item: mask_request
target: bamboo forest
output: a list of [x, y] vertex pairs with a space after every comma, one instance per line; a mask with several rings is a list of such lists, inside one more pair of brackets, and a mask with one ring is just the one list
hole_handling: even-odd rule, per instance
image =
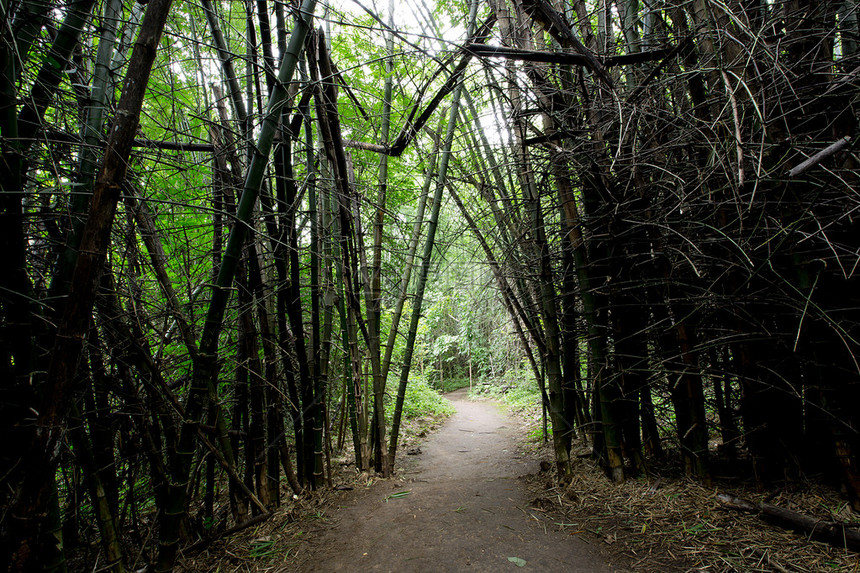
[[[678, 566], [649, 566], [648, 551], [610, 547], [604, 525], [569, 527], [562, 542], [594, 529], [601, 545], [625, 555], [618, 571], [855, 571], [860, 542], [860, 231], [860, 160], [856, 152], [860, 90], [860, 24], [857, 0], [190, 0], [0, 0], [0, 369], [0, 567], [4, 571], [185, 571], [192, 556], [314, 502], [369, 482], [400, 483], [431, 430], [414, 424], [453, 415], [442, 393], [466, 386], [475, 404], [519, 396], [519, 408], [493, 431], [529, 419], [521, 434], [546, 460], [519, 474], [539, 473], [545, 499], [603, 501], [619, 492], [683, 501], [695, 489], [710, 503], [698, 530], [685, 520], [685, 535], [718, 535], [715, 514], [775, 529], [786, 519], [800, 548], [820, 544], [832, 557], [803, 567], [761, 549], [755, 558], [714, 541], [714, 561], [688, 554]], [[283, 548], [277, 571], [364, 570], [357, 564], [313, 569]], [[817, 510], [778, 502], [800, 490], [825, 492]], [[614, 514], [617, 528], [650, 544], [648, 524]], [[387, 512], [419, 490], [379, 493]], [[256, 537], [252, 558], [279, 540]], [[582, 514], [545, 522], [562, 531]], [[505, 562], [489, 572], [527, 563], [512, 552]], [[448, 514], [466, 519], [468, 505], [453, 506]], [[385, 570], [461, 570], [412, 566]]]

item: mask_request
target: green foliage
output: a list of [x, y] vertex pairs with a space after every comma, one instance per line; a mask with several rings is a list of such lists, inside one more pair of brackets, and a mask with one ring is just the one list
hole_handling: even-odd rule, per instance
[[[403, 407], [403, 419], [408, 421], [423, 416], [447, 416], [453, 414], [455, 410], [448, 400], [441, 395], [438, 391], [432, 388], [420, 373], [410, 376]], [[393, 397], [386, 396], [387, 401], [386, 408], [386, 414], [389, 424], [393, 411]]]
[[387, 502], [391, 499], [399, 499], [407, 496], [411, 494], [411, 492], [412, 491], [406, 490], [404, 491], [403, 491], [392, 494], [389, 495], [384, 498], [384, 501]]
[[249, 553], [249, 557], [256, 559], [273, 557], [277, 554], [278, 550], [275, 546], [275, 540], [268, 538], [263, 538], [252, 541]]
[[470, 382], [467, 376], [448, 376], [441, 379], [435, 378], [433, 379], [432, 384], [433, 388], [444, 394], [445, 393], [454, 391], [469, 386]]
[[498, 380], [483, 380], [473, 388], [472, 395], [492, 398], [502, 401], [515, 411], [524, 411], [540, 405], [541, 401], [540, 390], [532, 372], [526, 365], [522, 364], [519, 368], [506, 371]]
[[542, 425], [538, 425], [531, 429], [528, 433], [529, 440], [533, 442], [541, 442], [551, 438], [553, 434], [552, 427], [548, 425], [546, 429], [546, 436]]
[[[497, 400], [503, 403], [519, 417], [537, 424], [541, 417], [541, 394], [540, 389], [532, 371], [524, 362], [517, 368], [508, 370], [498, 379], [483, 379], [474, 386], [470, 396], [485, 397]], [[536, 441], [544, 438], [542, 426], [538, 425], [529, 435]]]

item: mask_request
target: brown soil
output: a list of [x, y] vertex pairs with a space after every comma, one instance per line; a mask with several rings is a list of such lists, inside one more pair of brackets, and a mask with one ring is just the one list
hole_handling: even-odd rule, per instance
[[467, 400], [465, 389], [447, 395], [458, 411], [420, 447], [422, 453], [404, 460], [404, 467], [397, 479], [376, 481], [369, 487], [353, 491], [341, 498], [339, 507], [318, 521], [326, 524], [297, 549], [295, 572], [360, 571], [415, 572], [478, 571], [613, 572], [625, 558], [606, 553], [563, 531], [538, 507], [531, 507], [529, 490], [518, 477], [540, 471], [538, 460], [522, 451], [517, 422], [502, 411], [496, 403]]
[[[462, 391], [448, 395], [459, 411], [439, 431], [420, 443], [421, 455], [401, 455], [398, 475], [389, 480], [357, 475], [347, 461], [336, 465], [334, 490], [326, 488], [286, 501], [269, 520], [185, 554], [176, 571], [187, 573], [229, 573], [365, 571], [518, 571], [517, 558], [525, 562], [521, 570], [661, 573], [704, 572], [860, 572], [860, 560], [855, 553], [810, 540], [804, 535], [767, 524], [755, 515], [726, 510], [717, 503], [715, 492], [731, 493], [757, 502], [765, 501], [812, 515], [849, 522], [857, 520], [838, 493], [811, 482], [795, 483], [770, 492], [759, 492], [724, 478], [715, 488], [706, 488], [668, 471], [660, 477], [642, 477], [613, 485], [589, 459], [574, 459], [574, 479], [567, 487], [558, 486], [553, 472], [540, 470], [552, 457], [551, 449], [523, 438], [536, 428], [535, 414], [529, 411], [506, 415], [495, 402], [471, 402]], [[410, 424], [410, 434], [422, 435], [435, 421], [423, 418]], [[401, 451], [417, 451], [412, 436], [404, 440]]]

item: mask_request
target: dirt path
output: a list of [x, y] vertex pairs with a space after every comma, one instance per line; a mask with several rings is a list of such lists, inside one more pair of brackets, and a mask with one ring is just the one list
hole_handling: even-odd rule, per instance
[[515, 423], [492, 402], [467, 401], [465, 390], [447, 395], [458, 411], [423, 444], [416, 463], [408, 462], [401, 481], [381, 481], [364, 491], [348, 497], [344, 505], [327, 521], [330, 525], [315, 535], [300, 563], [298, 571], [328, 573], [336, 571], [435, 572], [480, 572], [519, 571], [608, 573], [612, 571], [598, 552], [581, 540], [559, 531], [542, 513], [529, 508], [528, 491], [517, 481], [518, 476], [537, 471], [538, 461], [518, 453]]

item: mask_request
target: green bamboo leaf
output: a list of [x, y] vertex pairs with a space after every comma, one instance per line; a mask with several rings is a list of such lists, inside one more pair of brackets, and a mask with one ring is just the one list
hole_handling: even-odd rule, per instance
[[411, 494], [411, 491], [407, 490], [405, 491], [399, 492], [386, 496], [385, 500], [383, 500], [387, 502], [390, 499], [396, 499], [404, 497]]

